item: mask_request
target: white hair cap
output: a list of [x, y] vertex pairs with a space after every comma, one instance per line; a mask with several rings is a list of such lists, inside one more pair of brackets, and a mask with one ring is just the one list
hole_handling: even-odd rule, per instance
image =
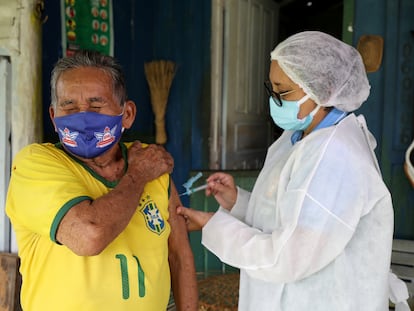
[[291, 80], [300, 86], [318, 105], [328, 107], [333, 106], [340, 110], [348, 112], [358, 109], [369, 96], [370, 88], [365, 69], [361, 56], [357, 50], [351, 46], [327, 34], [316, 31], [305, 31], [291, 36], [277, 45], [275, 49], [271, 52], [271, 60], [276, 60], [281, 68]]

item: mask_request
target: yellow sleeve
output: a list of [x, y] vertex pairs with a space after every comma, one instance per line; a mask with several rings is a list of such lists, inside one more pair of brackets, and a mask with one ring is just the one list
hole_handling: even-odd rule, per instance
[[90, 194], [81, 175], [86, 173], [83, 168], [61, 150], [50, 144], [33, 144], [24, 148], [18, 153], [13, 162], [11, 175], [6, 204], [6, 211], [16, 229], [28, 230], [43, 236], [50, 236], [54, 241], [54, 234], [58, 224], [66, 212], [74, 205], [83, 200], [90, 199]]

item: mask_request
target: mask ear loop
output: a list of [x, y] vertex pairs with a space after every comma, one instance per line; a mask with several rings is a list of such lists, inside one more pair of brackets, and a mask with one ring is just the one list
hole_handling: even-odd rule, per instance
[[[320, 105], [316, 104], [316, 107], [312, 110], [308, 116], [312, 117], [312, 119], [317, 112], [318, 112], [321, 107]], [[310, 95], [308, 94], [303, 97], [303, 98], [298, 101], [298, 107], [304, 103], [304, 102], [310, 98]], [[303, 117], [305, 118], [301, 119], [302, 121], [306, 120], [307, 117]]]
[[[299, 108], [305, 101], [307, 101], [310, 97], [310, 95], [308, 94], [306, 95], [297, 102]], [[316, 105], [316, 106], [311, 112], [309, 115], [312, 117], [318, 112], [321, 106], [317, 104]]]
[[[124, 102], [124, 105], [122, 107], [122, 112], [117, 116], [123, 116], [125, 111], [125, 107], [126, 105]], [[121, 133], [124, 133], [125, 129], [126, 128], [122, 126], [121, 131]]]
[[317, 106], [313, 109], [309, 115], [312, 117], [314, 117], [314, 115], [318, 112], [321, 107], [320, 105], [316, 104]]
[[125, 103], [122, 107], [122, 112], [117, 116], [122, 116], [123, 115], [125, 111], [125, 105], [126, 107]]
[[301, 105], [307, 100], [310, 98], [310, 95], [306, 94], [308, 95], [306, 95], [300, 99], [297, 103], [298, 107], [300, 107], [300, 105]]

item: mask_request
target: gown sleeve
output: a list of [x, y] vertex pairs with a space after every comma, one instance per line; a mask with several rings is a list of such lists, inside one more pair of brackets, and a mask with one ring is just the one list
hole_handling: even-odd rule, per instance
[[237, 187], [237, 197], [236, 202], [231, 211], [231, 215], [240, 220], [243, 221], [245, 217], [248, 204], [250, 197], [250, 192], [247, 191], [239, 187]]

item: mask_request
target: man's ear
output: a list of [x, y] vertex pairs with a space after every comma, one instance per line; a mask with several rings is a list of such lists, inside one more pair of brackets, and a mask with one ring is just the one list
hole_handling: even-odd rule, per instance
[[55, 122], [54, 123], [54, 118], [55, 112], [53, 107], [51, 106], [49, 106], [49, 115], [52, 123], [54, 127], [55, 132], [57, 132], [57, 128]]
[[122, 126], [127, 129], [129, 129], [132, 125], [135, 119], [136, 115], [136, 106], [134, 102], [130, 100], [127, 100], [124, 105], [124, 109], [122, 121]]

